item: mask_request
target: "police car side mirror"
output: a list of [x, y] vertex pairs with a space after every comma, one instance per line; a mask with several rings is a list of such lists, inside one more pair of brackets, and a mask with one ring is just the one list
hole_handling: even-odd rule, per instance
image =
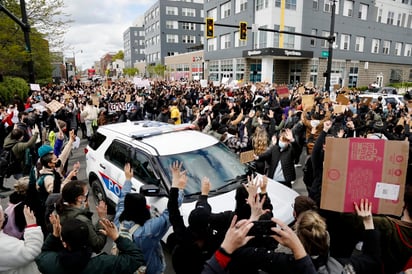
[[145, 196], [154, 197], [159, 196], [163, 196], [159, 187], [160, 186], [158, 186], [151, 184], [146, 184], [148, 185], [143, 185], [140, 189], [140, 194], [142, 194]]

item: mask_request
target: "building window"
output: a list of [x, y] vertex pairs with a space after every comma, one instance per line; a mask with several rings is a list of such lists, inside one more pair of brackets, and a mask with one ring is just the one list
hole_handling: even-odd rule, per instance
[[178, 9], [179, 8], [175, 7], [166, 6], [166, 14], [169, 15], [178, 15]]
[[166, 42], [169, 43], [178, 43], [178, 35], [168, 34], [166, 36]]
[[215, 38], [210, 38], [212, 39], [208, 39], [207, 42], [207, 51], [209, 52], [218, 50], [217, 49], [217, 39]]
[[395, 45], [395, 53], [394, 51], [395, 56], [400, 56], [402, 51], [402, 43], [400, 42], [396, 42]]
[[240, 38], [240, 32], [238, 31], [236, 32], [235, 33], [235, 47], [243, 47], [247, 45], [247, 41], [246, 40], [242, 40], [238, 39]]
[[[274, 47], [278, 47], [281, 48], [281, 45], [279, 45], [279, 34], [278, 32], [274, 32], [273, 34], [274, 38]], [[280, 26], [278, 25], [274, 25], [274, 30], [279, 30], [280, 28]]]
[[357, 86], [358, 74], [358, 67], [350, 67], [349, 72], [349, 81], [348, 86], [349, 88], [353, 88]]
[[357, 52], [363, 52], [364, 50], [364, 43], [365, 37], [356, 37], [355, 50]]
[[268, 7], [268, 0], [256, 0], [256, 11], [261, 10]]
[[[329, 43], [328, 42], [327, 40], [322, 40], [322, 44], [321, 47], [324, 48], [328, 48]], [[329, 31], [322, 31], [322, 35], [320, 36], [325, 37], [329, 37]]]
[[221, 19], [223, 19], [229, 17], [230, 17], [231, 13], [231, 3], [230, 1], [225, 3], [220, 6], [221, 15]]
[[275, 7], [281, 7], [281, 0], [275, 0]]
[[[284, 34], [284, 46], [285, 48], [294, 49], [295, 45], [295, 35], [288, 34]], [[285, 31], [294, 32], [295, 32], [295, 27], [291, 27], [285, 26], [284, 29]]]
[[353, 10], [354, 2], [351, 0], [346, 0], [344, 1], [343, 12], [343, 16], [345, 16], [352, 17], [353, 15]]
[[387, 24], [392, 25], [393, 25], [394, 21], [394, 12], [390, 11], [388, 11], [387, 22]]
[[296, 0], [286, 0], [286, 4], [285, 5], [286, 9], [295, 10], [296, 10]]
[[359, 7], [359, 9], [358, 18], [362, 20], [367, 20], [368, 6], [369, 5], [363, 4], [361, 3]]
[[383, 54], [388, 55], [390, 54], [390, 51], [391, 41], [384, 40], [383, 43], [383, 49], [382, 47], [383, 51], [382, 50]]
[[378, 39], [372, 39], [372, 44], [371, 53], [379, 53], [379, 48], [380, 40]]
[[[311, 38], [310, 41], [310, 46], [312, 47], [316, 47], [316, 38]], [[311, 31], [311, 35], [317, 36], [317, 29], [312, 29]]]
[[196, 43], [196, 39], [195, 36], [191, 35], [182, 35], [182, 43], [189, 44], [194, 44]]
[[191, 8], [182, 8], [182, 16], [195, 17], [196, 15], [196, 10]]
[[230, 34], [224, 34], [226, 35], [221, 35], [220, 38], [220, 48], [223, 49], [227, 49], [231, 47], [231, 43]]
[[182, 29], [187, 30], [195, 30], [195, 23], [184, 22], [183, 24], [182, 22]]
[[377, 22], [380, 23], [382, 22], [382, 16], [383, 10], [381, 9], [378, 10], [377, 18]]
[[318, 0], [313, 0], [313, 2], [312, 6], [314, 10], [318, 10], [318, 6], [319, 6]]
[[172, 21], [168, 20], [167, 22], [166, 20], [166, 28], [169, 29], [178, 29], [178, 22], [176, 21]]
[[405, 56], [411, 57], [412, 55], [412, 44], [405, 44], [405, 48], [404, 55]]
[[238, 12], [246, 11], [247, 9], [247, 0], [236, 0], [235, 7], [235, 13], [240, 13]]
[[217, 18], [217, 9], [215, 8], [213, 9], [212, 9], [208, 11], [207, 12], [207, 17], [209, 18], [213, 18], [216, 22]]
[[[325, 12], [329, 12], [329, 14], [332, 10], [332, 5], [333, 1], [325, 0], [324, 3], [324, 7], [323, 11]], [[336, 0], [335, 5], [335, 14], [339, 14], [339, 0]]]
[[318, 59], [313, 59], [310, 66], [311, 71], [310, 72], [310, 81], [313, 82], [314, 86], [318, 85], [317, 84], [318, 67], [319, 65]]
[[[258, 33], [259, 37], [259, 40], [257, 48], [263, 48], [267, 47], [267, 32], [263, 31], [259, 31]], [[266, 26], [262, 26], [262, 28], [266, 28], [268, 26], [264, 25]]]
[[348, 34], [341, 34], [340, 49], [343, 50], [349, 50], [350, 42], [350, 35]]
[[402, 25], [401, 24], [402, 14], [400, 13], [398, 14], [397, 25], [398, 27]]

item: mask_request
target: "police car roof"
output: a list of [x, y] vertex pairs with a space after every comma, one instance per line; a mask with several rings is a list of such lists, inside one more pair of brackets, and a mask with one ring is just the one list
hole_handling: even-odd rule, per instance
[[99, 127], [100, 130], [107, 130], [115, 132], [116, 136], [122, 137], [129, 142], [141, 142], [148, 145], [147, 149], [154, 148], [161, 155], [171, 155], [195, 150], [213, 145], [220, 141], [214, 137], [196, 130], [189, 130], [193, 129], [193, 125], [188, 124], [176, 125], [152, 121], [138, 121], [134, 122], [129, 121], [122, 123], [117, 123]]

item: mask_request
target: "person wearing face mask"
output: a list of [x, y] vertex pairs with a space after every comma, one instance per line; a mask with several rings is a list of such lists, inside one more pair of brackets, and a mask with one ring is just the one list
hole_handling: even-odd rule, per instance
[[286, 129], [281, 131], [278, 139], [275, 134], [272, 138], [272, 145], [263, 153], [259, 156], [255, 155], [255, 161], [265, 161], [268, 167], [266, 173], [267, 176], [284, 185], [290, 188], [292, 187], [291, 182], [296, 179], [296, 174], [294, 166], [294, 160], [296, 155], [299, 151], [299, 145], [296, 143], [291, 129]]
[[[27, 148], [33, 147], [36, 141], [39, 134], [38, 128], [36, 126], [33, 132], [33, 136], [26, 142], [23, 141], [24, 133], [21, 129], [17, 128], [13, 129], [11, 133], [5, 139], [3, 148], [6, 149], [11, 150], [13, 154], [15, 159], [14, 163], [10, 169], [10, 174], [13, 175], [16, 180], [23, 177], [23, 164], [25, 156], [25, 152]], [[0, 191], [7, 191], [11, 189], [4, 187], [4, 178], [0, 176]]]
[[[99, 231], [104, 228], [98, 220], [94, 225], [92, 219], [93, 213], [89, 210], [88, 199], [88, 191], [87, 182], [78, 180], [74, 180], [69, 182], [64, 186], [60, 197], [56, 204], [56, 211], [60, 218], [61, 224], [64, 225], [68, 220], [77, 219], [87, 225], [89, 233], [88, 234], [88, 245], [92, 248], [93, 252], [98, 253], [102, 250], [106, 243], [106, 236]], [[102, 200], [96, 208], [97, 213], [100, 220], [107, 218], [107, 207]]]
[[74, 132], [70, 131], [70, 138], [67, 144], [64, 148], [61, 154], [57, 157], [53, 149], [50, 145], [43, 145], [38, 149], [38, 153], [42, 167], [39, 172], [37, 179], [31, 181], [29, 185], [30, 192], [37, 197], [31, 197], [36, 204], [31, 206], [36, 213], [38, 220], [38, 224], [42, 226], [43, 231], [47, 232], [45, 224], [44, 216], [45, 204], [48, 196], [52, 193], [60, 193], [64, 185], [70, 181], [76, 176], [80, 166], [79, 162], [73, 165], [73, 170], [69, 172], [65, 179], [62, 174], [64, 166], [69, 157], [73, 142], [75, 141], [75, 137]]

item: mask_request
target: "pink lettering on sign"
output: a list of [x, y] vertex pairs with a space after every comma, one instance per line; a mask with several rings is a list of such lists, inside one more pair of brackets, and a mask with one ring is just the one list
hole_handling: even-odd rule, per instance
[[[347, 169], [347, 176], [344, 211], [349, 212], [353, 211], [353, 202], [359, 202], [361, 198], [366, 198], [374, 204], [379, 204], [379, 200], [374, 197], [374, 192], [376, 185], [376, 183], [382, 181], [382, 173], [384, 153], [384, 149], [385, 145], [384, 140], [373, 140], [367, 139], [356, 138], [350, 139], [348, 164]], [[374, 212], [377, 213], [377, 207], [373, 207]]]

